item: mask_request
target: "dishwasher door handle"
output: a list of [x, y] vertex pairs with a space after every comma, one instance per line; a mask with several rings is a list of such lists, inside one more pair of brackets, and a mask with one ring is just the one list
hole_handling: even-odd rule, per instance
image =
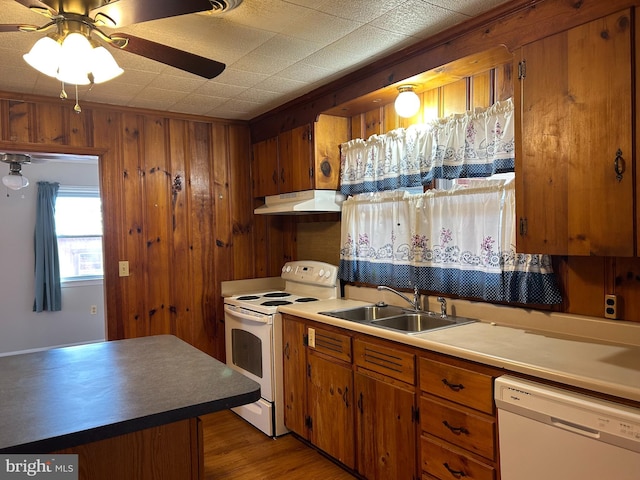
[[555, 417], [550, 417], [551, 424], [556, 427], [575, 433], [592, 438], [596, 439], [600, 439], [600, 431], [596, 430], [571, 422]]

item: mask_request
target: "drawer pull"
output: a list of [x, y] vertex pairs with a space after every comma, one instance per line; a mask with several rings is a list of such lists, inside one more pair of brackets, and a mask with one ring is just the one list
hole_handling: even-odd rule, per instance
[[469, 431], [464, 427], [454, 427], [451, 425], [445, 420], [441, 423], [446, 427], [453, 433], [457, 435], [462, 434], [469, 434]]
[[448, 463], [444, 462], [443, 465], [455, 478], [462, 478], [467, 476], [464, 471], [458, 470], [453, 470], [453, 469], [449, 467]]
[[446, 378], [441, 380], [444, 385], [445, 385], [452, 390], [457, 392], [465, 388], [463, 384], [454, 384], [450, 383]]

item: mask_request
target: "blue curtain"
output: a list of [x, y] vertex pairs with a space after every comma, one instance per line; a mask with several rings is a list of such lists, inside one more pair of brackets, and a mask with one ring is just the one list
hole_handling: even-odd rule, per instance
[[61, 311], [61, 290], [60, 273], [57, 240], [55, 225], [55, 205], [60, 183], [38, 182], [35, 234], [34, 242], [35, 252], [35, 295], [33, 311], [38, 312], [47, 311]]

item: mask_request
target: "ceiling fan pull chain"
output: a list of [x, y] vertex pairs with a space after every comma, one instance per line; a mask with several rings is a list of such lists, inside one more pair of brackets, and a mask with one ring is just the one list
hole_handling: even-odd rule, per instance
[[65, 86], [64, 82], [61, 82], [62, 86], [62, 88], [59, 96], [60, 96], [61, 99], [64, 100], [68, 98], [68, 96], [65, 90]]
[[76, 102], [74, 107], [74, 111], [79, 114], [82, 110], [79, 104], [78, 99], [78, 86], [76, 83], [75, 88], [76, 98]]

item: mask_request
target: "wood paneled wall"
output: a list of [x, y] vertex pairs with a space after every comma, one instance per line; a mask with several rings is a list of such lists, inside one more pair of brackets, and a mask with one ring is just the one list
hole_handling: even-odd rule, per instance
[[[198, 117], [95, 105], [82, 105], [82, 114], [75, 114], [70, 104], [50, 99], [0, 94], [0, 148], [4, 151], [25, 151], [100, 155], [99, 164], [104, 226], [105, 298], [107, 317], [107, 339], [117, 339], [156, 334], [174, 334], [216, 358], [224, 359], [223, 305], [220, 294], [220, 281], [255, 277], [260, 274], [254, 261], [255, 244], [249, 171], [250, 149], [249, 129], [246, 124]], [[118, 261], [129, 261], [129, 277], [118, 277]]]

